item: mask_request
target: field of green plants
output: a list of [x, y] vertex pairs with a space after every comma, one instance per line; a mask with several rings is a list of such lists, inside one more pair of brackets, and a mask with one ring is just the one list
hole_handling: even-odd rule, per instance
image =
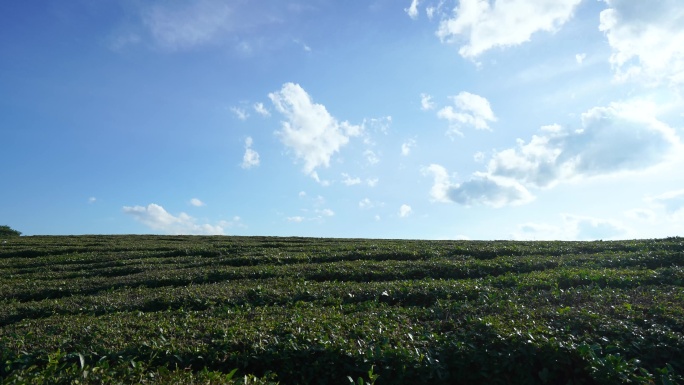
[[0, 245], [0, 384], [511, 384], [559, 384], [684, 383], [684, 238], [605, 242], [418, 241], [252, 237], [146, 236], [34, 236], [9, 238]]

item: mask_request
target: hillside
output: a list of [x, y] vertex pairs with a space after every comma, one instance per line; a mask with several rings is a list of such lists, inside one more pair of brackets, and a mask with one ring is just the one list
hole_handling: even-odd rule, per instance
[[211, 384], [234, 383], [332, 384], [366, 383], [391, 384], [479, 384], [514, 383], [544, 384], [679, 383], [684, 379], [684, 238], [602, 242], [427, 241], [247, 237], [151, 236], [14, 237], [0, 246], [0, 384], [140, 383], [147, 384]]

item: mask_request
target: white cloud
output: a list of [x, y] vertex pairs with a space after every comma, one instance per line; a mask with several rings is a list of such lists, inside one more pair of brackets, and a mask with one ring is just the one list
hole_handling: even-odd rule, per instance
[[367, 162], [371, 165], [377, 164], [380, 160], [378, 156], [371, 150], [366, 150], [365, 152], [364, 150], [364, 155], [366, 158]]
[[375, 187], [377, 184], [379, 180], [378, 178], [370, 178], [366, 179], [366, 184], [370, 187]]
[[663, 207], [668, 215], [673, 216], [679, 217], [680, 215], [684, 218], [684, 190], [677, 190], [675, 191], [671, 191], [661, 194], [657, 196], [647, 198], [647, 201], [656, 205], [656, 206]]
[[563, 214], [559, 224], [537, 223], [526, 223], [518, 226], [518, 230], [513, 234], [513, 238], [521, 240], [583, 240], [616, 239], [627, 234], [627, 230], [623, 224], [619, 221], [582, 216]]
[[330, 185], [330, 181], [322, 179], [321, 179], [316, 171], [312, 171], [309, 175], [310, 175], [312, 179], [313, 179], [318, 183], [323, 186], [328, 186]]
[[328, 167], [332, 156], [348, 143], [350, 137], [359, 136], [363, 128], [351, 124], [345, 121], [341, 123], [331, 116], [323, 105], [314, 103], [311, 98], [300, 85], [292, 83], [285, 83], [280, 91], [268, 94], [275, 107], [286, 119], [282, 123], [282, 129], [277, 133], [284, 145], [291, 149], [297, 158], [304, 162], [303, 171], [313, 177], [317, 167]]
[[656, 219], [656, 215], [654, 211], [649, 209], [633, 209], [625, 212], [625, 216], [633, 220], [638, 220], [647, 222], [654, 223]]
[[312, 50], [310, 46], [309, 46], [305, 43], [297, 39], [294, 39], [293, 42], [294, 43], [302, 47], [303, 50], [307, 52], [311, 52]]
[[451, 202], [448, 195], [449, 189], [451, 186], [449, 174], [443, 166], [436, 164], [432, 164], [423, 170], [423, 174], [430, 174], [434, 177], [434, 182], [430, 192], [431, 200], [438, 202]]
[[514, 179], [523, 184], [538, 187], [547, 187], [568, 179], [643, 170], [667, 161], [681, 151], [681, 143], [673, 129], [653, 116], [655, 108], [652, 104], [644, 102], [632, 102], [628, 103], [613, 103], [607, 107], [594, 107], [582, 115], [582, 127], [577, 130], [564, 129], [557, 125], [547, 126], [542, 135], [534, 135], [528, 144], [519, 139], [517, 147], [501, 151], [495, 154], [489, 163], [487, 172], [492, 175]]
[[171, 50], [181, 50], [212, 43], [219, 39], [223, 33], [230, 30], [235, 24], [233, 17], [234, 10], [225, 3], [220, 1], [203, 0], [186, 3], [166, 2], [148, 8], [143, 14], [143, 21], [157, 44], [163, 48]]
[[528, 203], [534, 199], [532, 195], [526, 188], [516, 181], [506, 178], [499, 178], [482, 173], [475, 173], [471, 179], [460, 184], [450, 186], [448, 190], [448, 196], [449, 200], [462, 205], [469, 206], [482, 204], [497, 208], [509, 205], [520, 205]]
[[415, 139], [410, 139], [408, 140], [402, 144], [401, 149], [401, 153], [403, 156], [407, 156], [410, 154], [411, 148], [415, 147], [416, 143]]
[[269, 117], [271, 115], [269, 111], [266, 108], [263, 103], [259, 102], [260, 103], [255, 103], [253, 106], [254, 110], [260, 115], [265, 117]]
[[404, 204], [402, 204], [399, 210], [399, 216], [403, 218], [407, 217], [412, 213], [412, 209], [411, 206]]
[[486, 154], [483, 152], [476, 152], [473, 156], [473, 160], [476, 162], [483, 162], [485, 159]]
[[384, 116], [386, 117], [374, 118], [367, 118], [363, 120], [362, 127], [362, 131], [366, 132], [371, 131], [379, 132], [383, 134], [387, 134], [391, 125], [392, 121], [392, 116]]
[[450, 181], [450, 177], [447, 171], [442, 165], [432, 164], [424, 170], [424, 174], [433, 176], [434, 180], [430, 193], [432, 201], [445, 203], [452, 202], [467, 206], [484, 204], [496, 208], [508, 205], [520, 205], [530, 202], [535, 197], [523, 186], [512, 179], [496, 177], [483, 173], [474, 173], [470, 180], [457, 185]]
[[344, 179], [343, 179], [342, 183], [348, 186], [360, 184], [361, 183], [361, 179], [357, 177], [355, 178], [353, 178], [346, 173], [343, 173], [341, 174]]
[[247, 137], [245, 141], [245, 152], [243, 156], [243, 160], [240, 166], [244, 169], [247, 169], [259, 166], [260, 162], [260, 158], [258, 152], [257, 152], [251, 148], [253, 141], [251, 137]]
[[358, 204], [360, 209], [370, 209], [374, 207], [375, 206], [372, 201], [368, 198], [364, 198]]
[[599, 29], [604, 32], [613, 51], [610, 60], [618, 80], [635, 79], [653, 85], [662, 83], [674, 85], [684, 85], [684, 7], [680, 0], [663, 0], [647, 2], [640, 1], [604, 0], [609, 8], [601, 12]]
[[329, 217], [334, 216], [335, 214], [333, 210], [329, 209], [323, 209], [321, 210], [316, 210], [316, 213], [322, 216]]
[[576, 54], [575, 57], [577, 63], [581, 65], [585, 59], [587, 55], [585, 54], [587, 53], [582, 53], [580, 54]]
[[[324, 223], [324, 218], [328, 217], [332, 217], [336, 214], [333, 210], [327, 208], [323, 209], [317, 209], [313, 210], [316, 215], [301, 216], [297, 216], [285, 217], [286, 221], [294, 223], [298, 223], [314, 221], [320, 223]], [[312, 211], [304, 209], [303, 212], [311, 213]]]
[[452, 43], [466, 40], [466, 44], [460, 47], [459, 52], [463, 57], [474, 58], [492, 48], [514, 46], [529, 41], [534, 33], [540, 31], [555, 32], [572, 17], [574, 10], [581, 0], [497, 0], [492, 2], [488, 0], [461, 0], [454, 10], [452, 17], [441, 21], [436, 35], [444, 42]]
[[423, 171], [435, 178], [430, 194], [433, 201], [442, 202], [454, 202], [464, 205], [483, 204], [495, 207], [524, 204], [534, 199], [528, 188], [549, 188], [562, 182], [584, 178], [638, 172], [673, 161], [684, 152], [683, 147], [673, 128], [658, 120], [654, 115], [656, 109], [653, 104], [641, 100], [624, 103], [613, 103], [606, 107], [594, 107], [582, 115], [581, 129], [569, 130], [555, 124], [542, 127], [541, 134], [535, 136], [527, 143], [519, 139], [516, 147], [494, 153], [488, 164], [485, 172], [475, 172], [469, 180], [459, 184], [452, 183], [446, 169], [439, 165], [432, 165]]
[[205, 206], [205, 203], [200, 200], [201, 199], [196, 198], [192, 198], [190, 201], [190, 203], [192, 206], [199, 207]]
[[230, 109], [238, 119], [244, 121], [250, 116], [248, 112], [243, 108], [233, 106]]
[[196, 234], [213, 235], [224, 235], [224, 228], [219, 225], [216, 226], [208, 224], [197, 224], [195, 219], [185, 213], [181, 212], [178, 216], [174, 216], [166, 211], [162, 206], [152, 203], [146, 207], [142, 206], [135, 206], [131, 207], [127, 206], [122, 207], [124, 212], [151, 229], [165, 233], [178, 235], [183, 234], [198, 235]]
[[433, 101], [432, 100], [432, 96], [424, 93], [423, 93], [419, 96], [421, 96], [421, 110], [426, 111], [434, 109], [435, 105]]
[[97, 199], [95, 197], [91, 197], [88, 199], [88, 203], [92, 204], [96, 202]]
[[411, 4], [410, 4], [409, 8], [405, 8], [404, 10], [408, 15], [411, 19], [417, 19], [418, 15], [418, 10], [419, 0], [412, 0]]
[[463, 125], [468, 125], [480, 130], [490, 130], [488, 122], [493, 122], [497, 120], [493, 113], [489, 102], [486, 98], [467, 92], [462, 92], [457, 95], [451, 97], [456, 108], [455, 110], [453, 106], [447, 106], [441, 109], [437, 113], [437, 117], [448, 120], [450, 124], [450, 132], [463, 136], [459, 128]]

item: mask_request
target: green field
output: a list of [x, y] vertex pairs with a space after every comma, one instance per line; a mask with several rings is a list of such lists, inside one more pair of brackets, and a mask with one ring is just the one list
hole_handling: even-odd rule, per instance
[[225, 383], [354, 384], [555, 384], [684, 383], [684, 238], [605, 242], [415, 241], [253, 237], [143, 236], [10, 237], [0, 245], [0, 384], [220, 384]]

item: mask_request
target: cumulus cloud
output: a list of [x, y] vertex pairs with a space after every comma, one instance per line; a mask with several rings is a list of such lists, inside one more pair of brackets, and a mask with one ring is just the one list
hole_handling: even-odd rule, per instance
[[489, 101], [484, 97], [467, 92], [462, 92], [451, 98], [455, 106], [447, 106], [439, 110], [437, 114], [438, 118], [446, 119], [450, 124], [450, 132], [461, 136], [460, 127], [464, 125], [471, 126], [480, 130], [490, 130], [488, 122], [493, 122], [497, 120], [491, 108]]
[[475, 173], [471, 179], [463, 183], [450, 186], [448, 190], [448, 199], [459, 204], [467, 206], [483, 204], [496, 208], [498, 208], [508, 205], [519, 205], [527, 203], [533, 200], [533, 196], [525, 187], [513, 180], [505, 178], [498, 178], [482, 173]]
[[540, 134], [536, 135], [528, 142], [519, 139], [516, 147], [495, 152], [489, 161], [485, 171], [473, 173], [470, 179], [459, 184], [452, 183], [446, 169], [438, 164], [425, 168], [424, 173], [433, 176], [434, 182], [430, 192], [432, 200], [438, 202], [454, 202], [464, 205], [484, 204], [495, 207], [528, 203], [535, 198], [528, 189], [535, 188], [550, 188], [559, 183], [584, 178], [638, 172], [673, 161], [684, 152], [682, 144], [674, 129], [656, 118], [654, 105], [642, 100], [623, 103], [613, 103], [606, 107], [594, 107], [582, 115], [580, 129], [568, 129], [556, 124], [542, 127]]
[[618, 80], [635, 79], [654, 85], [663, 83], [680, 86], [684, 84], [684, 8], [680, 0], [664, 0], [652, 2], [612, 0], [604, 0], [609, 7], [601, 12], [599, 29], [604, 32], [612, 49], [610, 60]]
[[411, 4], [410, 4], [409, 8], [405, 8], [404, 10], [408, 15], [411, 19], [417, 19], [418, 15], [418, 10], [419, 0], [412, 0]]
[[495, 153], [489, 163], [487, 172], [494, 176], [511, 178], [523, 184], [538, 187], [551, 186], [561, 181], [581, 177], [605, 175], [627, 171], [636, 171], [646, 169], [666, 161], [680, 151], [681, 143], [673, 129], [653, 116], [654, 106], [644, 102], [633, 102], [629, 103], [613, 103], [607, 107], [595, 107], [583, 114], [581, 128], [576, 130], [564, 129], [558, 125], [546, 126], [540, 135], [534, 135], [528, 144], [519, 139], [516, 147]]
[[123, 206], [124, 213], [131, 216], [136, 220], [153, 230], [169, 234], [179, 235], [183, 234], [194, 235], [224, 235], [224, 229], [221, 225], [197, 224], [195, 219], [182, 211], [177, 217], [169, 213], [161, 206], [153, 203], [146, 207], [142, 206]]
[[411, 206], [404, 204], [403, 203], [400, 207], [399, 212], [399, 216], [402, 218], [408, 217], [412, 212], [412, 210]]
[[465, 206], [484, 205], [499, 208], [508, 205], [520, 205], [530, 202], [535, 197], [523, 186], [514, 180], [506, 178], [501, 178], [479, 172], [474, 174], [470, 179], [460, 184], [452, 183], [446, 168], [437, 164], [432, 164], [423, 171], [427, 175], [432, 175], [434, 181], [430, 193], [431, 199], [436, 202], [454, 202]]
[[245, 141], [245, 152], [243, 156], [243, 160], [240, 166], [244, 169], [247, 169], [259, 166], [260, 162], [260, 158], [258, 152], [257, 152], [251, 148], [253, 141], [251, 137], [247, 137]]
[[200, 200], [201, 199], [196, 198], [192, 198], [190, 201], [190, 203], [192, 206], [199, 207], [205, 206], [205, 203]]
[[442, 20], [437, 31], [437, 35], [443, 42], [454, 43], [467, 42], [459, 48], [459, 53], [464, 57], [473, 59], [491, 48], [514, 46], [529, 41], [534, 33], [540, 31], [555, 32], [573, 16], [573, 12], [581, 0], [510, 0], [506, 1], [498, 0], [460, 0], [451, 17]]
[[362, 128], [346, 121], [340, 122], [329, 114], [325, 106], [315, 103], [305, 90], [297, 84], [291, 83], [285, 83], [280, 91], [270, 93], [269, 97], [277, 111], [283, 115], [285, 119], [282, 123], [282, 129], [276, 132], [283, 144], [294, 152], [296, 158], [303, 161], [303, 171], [313, 177], [316, 169], [320, 167], [328, 167], [332, 156], [348, 143], [350, 138], [361, 134]]

